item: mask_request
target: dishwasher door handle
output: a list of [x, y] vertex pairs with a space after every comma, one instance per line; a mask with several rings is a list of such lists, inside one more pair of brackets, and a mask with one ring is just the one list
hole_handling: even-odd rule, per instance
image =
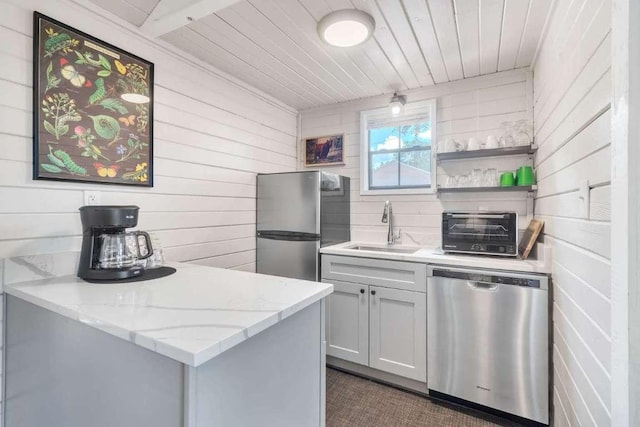
[[475, 289], [479, 289], [491, 291], [495, 290], [498, 288], [498, 284], [494, 283], [483, 282], [479, 281], [474, 281], [476, 282], [468, 282], [468, 286], [473, 288]]

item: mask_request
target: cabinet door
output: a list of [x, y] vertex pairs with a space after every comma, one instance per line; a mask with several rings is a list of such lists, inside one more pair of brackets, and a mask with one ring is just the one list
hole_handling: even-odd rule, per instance
[[334, 292], [327, 298], [326, 313], [326, 327], [327, 355], [332, 356], [356, 363], [367, 365], [369, 360], [368, 317], [368, 305], [369, 297], [368, 286], [336, 281], [326, 281], [334, 285]]
[[370, 286], [370, 367], [426, 383], [427, 362], [426, 357], [426, 297], [425, 293]]

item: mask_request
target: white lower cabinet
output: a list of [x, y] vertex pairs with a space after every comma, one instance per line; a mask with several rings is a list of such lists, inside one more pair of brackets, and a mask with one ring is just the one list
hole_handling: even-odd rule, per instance
[[330, 281], [334, 287], [334, 291], [327, 300], [326, 307], [326, 329], [327, 355], [336, 357], [356, 363], [367, 365], [369, 360], [369, 297], [368, 286], [336, 281]]
[[[334, 292], [327, 298], [326, 325], [327, 355], [421, 382], [426, 382], [427, 376], [426, 319], [426, 293], [422, 290], [426, 285], [426, 275], [412, 273], [417, 291], [398, 289], [366, 283], [346, 282], [326, 276], [323, 270], [323, 281], [334, 285]], [[357, 263], [357, 268], [361, 269], [373, 260], [331, 256], [332, 265], [344, 264], [349, 271], [349, 262]], [[380, 281], [373, 273], [380, 269], [380, 264], [370, 268], [371, 275], [360, 280], [364, 282], [376, 283]], [[401, 263], [387, 262], [388, 267], [400, 268]], [[405, 281], [409, 285], [402, 285], [408, 287], [412, 285], [412, 281]]]
[[424, 293], [370, 286], [369, 309], [369, 366], [373, 368], [423, 382], [427, 380], [426, 339], [426, 297]]

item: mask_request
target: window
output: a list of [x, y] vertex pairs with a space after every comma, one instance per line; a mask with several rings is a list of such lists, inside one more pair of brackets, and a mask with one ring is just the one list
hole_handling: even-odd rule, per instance
[[435, 188], [435, 165], [431, 150], [432, 142], [436, 139], [435, 130], [435, 100], [405, 104], [404, 112], [397, 116], [392, 116], [388, 108], [383, 108], [361, 112], [361, 194], [389, 194], [394, 193], [417, 194], [432, 193]]

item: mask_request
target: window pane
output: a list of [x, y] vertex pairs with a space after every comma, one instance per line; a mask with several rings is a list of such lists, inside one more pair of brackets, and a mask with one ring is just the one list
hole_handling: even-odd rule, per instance
[[424, 122], [411, 125], [404, 125], [400, 127], [400, 133], [402, 144], [402, 148], [419, 147], [427, 147], [431, 146], [431, 122]]
[[431, 154], [430, 150], [421, 150], [401, 153], [400, 178], [400, 186], [431, 186], [431, 176], [430, 172], [431, 168]]
[[399, 133], [399, 127], [385, 127], [381, 128], [369, 129], [369, 151], [389, 150], [398, 149], [400, 144]]
[[385, 154], [371, 154], [370, 175], [370, 187], [381, 187], [398, 186], [398, 153], [387, 153]]

